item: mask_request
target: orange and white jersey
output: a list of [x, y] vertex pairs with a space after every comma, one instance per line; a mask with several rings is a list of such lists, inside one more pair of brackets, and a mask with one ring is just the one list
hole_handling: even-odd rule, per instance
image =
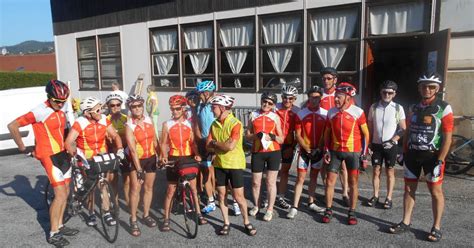
[[32, 125], [35, 138], [35, 150], [36, 158], [40, 159], [57, 153], [64, 150], [64, 131], [66, 127], [66, 116], [63, 107], [63, 109], [56, 111], [52, 108], [48, 101], [46, 101], [39, 105], [27, 113], [21, 116], [16, 119], [20, 126]]
[[89, 159], [98, 154], [107, 152], [106, 137], [107, 131], [106, 131], [111, 122], [107, 119], [105, 115], [101, 115], [101, 117], [99, 121], [93, 123], [86, 118], [82, 116], [77, 119], [76, 120], [72, 127], [72, 129], [77, 131], [79, 134], [76, 140], [79, 155], [84, 155], [85, 159]]
[[191, 150], [192, 142], [192, 128], [190, 120], [179, 121], [171, 119], [166, 122], [168, 132], [169, 156], [188, 156], [192, 155], [192, 148]]
[[327, 110], [320, 108], [313, 110], [307, 107], [298, 112], [296, 119], [296, 123], [295, 130], [301, 130], [301, 135], [306, 144], [309, 144], [310, 148], [313, 149], [318, 148], [318, 147], [323, 136], [326, 123]]
[[[260, 111], [255, 111], [250, 114], [250, 120], [252, 124], [254, 134], [262, 132], [268, 134], [272, 134], [277, 135], [276, 130], [276, 123], [280, 121], [280, 117], [274, 112], [269, 112], [265, 113], [259, 110]], [[276, 141], [272, 141], [266, 150], [263, 146], [260, 139], [256, 138], [253, 143], [253, 152], [269, 152], [273, 151], [280, 150], [280, 145]]]
[[345, 110], [341, 111], [337, 108], [330, 109], [327, 116], [326, 128], [326, 132], [329, 132], [326, 137], [330, 140], [326, 140], [326, 144], [329, 148], [329, 150], [343, 152], [362, 152], [362, 133], [361, 129], [367, 129], [366, 117], [362, 109], [352, 104]]
[[277, 103], [275, 112], [277, 113], [280, 118], [281, 127], [284, 139], [284, 140], [283, 144], [290, 145], [294, 144], [295, 142], [294, 134], [296, 117], [297, 114], [300, 110], [300, 108], [296, 106], [292, 106], [292, 108], [288, 109], [283, 108], [282, 103]]
[[152, 120], [147, 115], [143, 121], [143, 127], [137, 124], [137, 120], [130, 117], [127, 121], [126, 125], [132, 130], [135, 138], [136, 143], [135, 148], [139, 159], [144, 159], [149, 158], [156, 154], [154, 144], [155, 136], [155, 132]]
[[332, 108], [335, 107], [335, 87], [331, 90], [324, 90], [320, 102], [320, 108], [322, 108], [328, 111]]

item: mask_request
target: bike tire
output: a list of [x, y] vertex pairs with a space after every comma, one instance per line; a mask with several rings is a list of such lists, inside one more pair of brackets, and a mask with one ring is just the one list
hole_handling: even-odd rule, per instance
[[[115, 195], [113, 190], [109, 182], [104, 180], [105, 181], [98, 182], [95, 188], [96, 202], [97, 207], [98, 205], [100, 216], [101, 222], [104, 233], [104, 238], [110, 243], [114, 243], [118, 237], [119, 223], [119, 209], [117, 204], [115, 201]], [[110, 212], [110, 213], [116, 222], [115, 225], [108, 225], [105, 220], [104, 216], [106, 212]], [[108, 203], [108, 211], [105, 210], [104, 203]]]
[[[63, 224], [66, 224], [69, 220], [71, 218], [76, 214], [74, 214], [73, 205], [73, 198], [72, 194], [74, 187], [73, 183], [72, 182], [69, 184], [70, 188], [70, 193], [68, 196], [67, 203], [64, 214], [63, 215]], [[44, 198], [45, 202], [48, 212], [49, 212], [50, 207], [55, 195], [54, 190], [52, 186], [49, 181], [46, 184], [44, 194]]]
[[190, 186], [188, 182], [184, 187], [183, 190], [182, 198], [183, 206], [183, 212], [185, 223], [186, 233], [187, 231], [187, 236], [192, 239], [196, 238], [198, 230], [198, 216], [197, 211], [195, 205], [195, 203], [197, 199], [195, 199]]
[[453, 135], [452, 140], [450, 151], [446, 159], [445, 172], [448, 174], [455, 175], [462, 174], [466, 172], [471, 169], [474, 164], [473, 160], [474, 156], [474, 142], [466, 143], [470, 140], [460, 135]]

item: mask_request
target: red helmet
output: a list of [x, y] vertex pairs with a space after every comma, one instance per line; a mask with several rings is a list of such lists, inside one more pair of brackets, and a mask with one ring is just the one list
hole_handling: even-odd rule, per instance
[[351, 84], [347, 82], [341, 82], [336, 88], [336, 93], [343, 93], [347, 95], [352, 97], [356, 95], [356, 87]]
[[180, 95], [175, 95], [171, 96], [169, 100], [169, 104], [170, 106], [173, 105], [179, 105], [183, 106], [187, 105], [187, 100], [184, 96]]
[[48, 98], [53, 98], [56, 100], [66, 101], [70, 93], [69, 87], [64, 83], [58, 80], [50, 80], [47, 84], [45, 89]]

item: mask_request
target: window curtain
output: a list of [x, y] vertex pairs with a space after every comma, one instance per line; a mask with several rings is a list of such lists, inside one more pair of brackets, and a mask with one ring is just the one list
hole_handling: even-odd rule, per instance
[[419, 2], [415, 2], [413, 3], [408, 3], [392, 5], [371, 7], [369, 12], [370, 18], [370, 35], [381, 35], [403, 33], [418, 31], [424, 30], [424, 4]]
[[[174, 30], [163, 30], [165, 31], [154, 32], [152, 36], [153, 40], [153, 44], [154, 52], [160, 52], [176, 50], [177, 48], [177, 32]], [[175, 54], [158, 54], [154, 56], [155, 62], [155, 66], [157, 70], [159, 75], [168, 75], [174, 63]], [[166, 86], [166, 87], [170, 86], [170, 81], [167, 79], [161, 79], [161, 86]]]
[[[185, 43], [186, 49], [199, 49], [212, 48], [213, 41], [212, 32], [212, 26], [202, 26], [200, 27], [194, 27], [185, 29], [184, 33]], [[196, 52], [189, 54], [194, 73], [199, 75], [204, 73], [208, 66], [211, 53], [209, 52]], [[198, 83], [200, 80], [198, 78]]]
[[[356, 10], [348, 9], [339, 11], [326, 13], [319, 13], [312, 16], [311, 23], [311, 28], [313, 41], [324, 41], [348, 39], [352, 37], [356, 27], [358, 14]], [[316, 52], [320, 60], [324, 67], [330, 66], [331, 67], [337, 68], [343, 57], [347, 48], [347, 44], [331, 44], [325, 45], [316, 46]]]
[[[266, 44], [278, 44], [295, 43], [297, 39], [299, 32], [301, 19], [297, 17], [284, 17], [282, 18], [275, 18], [264, 20], [262, 25], [264, 42]], [[269, 57], [275, 72], [280, 73], [284, 72], [292, 56], [293, 50], [291, 46], [286, 48], [271, 48], [267, 49], [267, 53]], [[284, 84], [287, 82], [282, 78], [280, 78], [280, 83]]]
[[[252, 23], [229, 23], [227, 24], [222, 24], [220, 27], [220, 39], [224, 47], [246, 46], [250, 45], [253, 39], [254, 31], [254, 27]], [[248, 54], [248, 50], [234, 50], [230, 51], [225, 51], [226, 57], [233, 74], [239, 74], [246, 60]], [[239, 78], [236, 78], [234, 81], [235, 88], [241, 88], [241, 82]]]

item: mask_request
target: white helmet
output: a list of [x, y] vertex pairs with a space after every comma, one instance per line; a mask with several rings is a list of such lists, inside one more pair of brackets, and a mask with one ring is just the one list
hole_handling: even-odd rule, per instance
[[215, 95], [217, 96], [213, 96], [210, 100], [210, 104], [214, 104], [223, 106], [228, 107], [232, 107], [235, 102], [235, 98], [227, 95]]
[[123, 102], [123, 98], [118, 94], [114, 93], [109, 94], [106, 98], [106, 104], [110, 103], [108, 102], [112, 100], [117, 100], [121, 102], [121, 103]]
[[420, 83], [433, 83], [442, 84], [441, 77], [439, 74], [435, 73], [430, 73], [432, 74], [427, 74], [423, 75], [419, 78], [417, 82]]
[[282, 95], [291, 96], [297, 96], [298, 94], [298, 90], [295, 86], [291, 85], [287, 85], [285, 84], [282, 88], [281, 93]]
[[94, 97], [88, 97], [84, 99], [83, 99], [80, 104], [80, 110], [84, 113], [86, 111], [91, 109], [95, 107], [96, 105], [101, 104], [100, 100]]

